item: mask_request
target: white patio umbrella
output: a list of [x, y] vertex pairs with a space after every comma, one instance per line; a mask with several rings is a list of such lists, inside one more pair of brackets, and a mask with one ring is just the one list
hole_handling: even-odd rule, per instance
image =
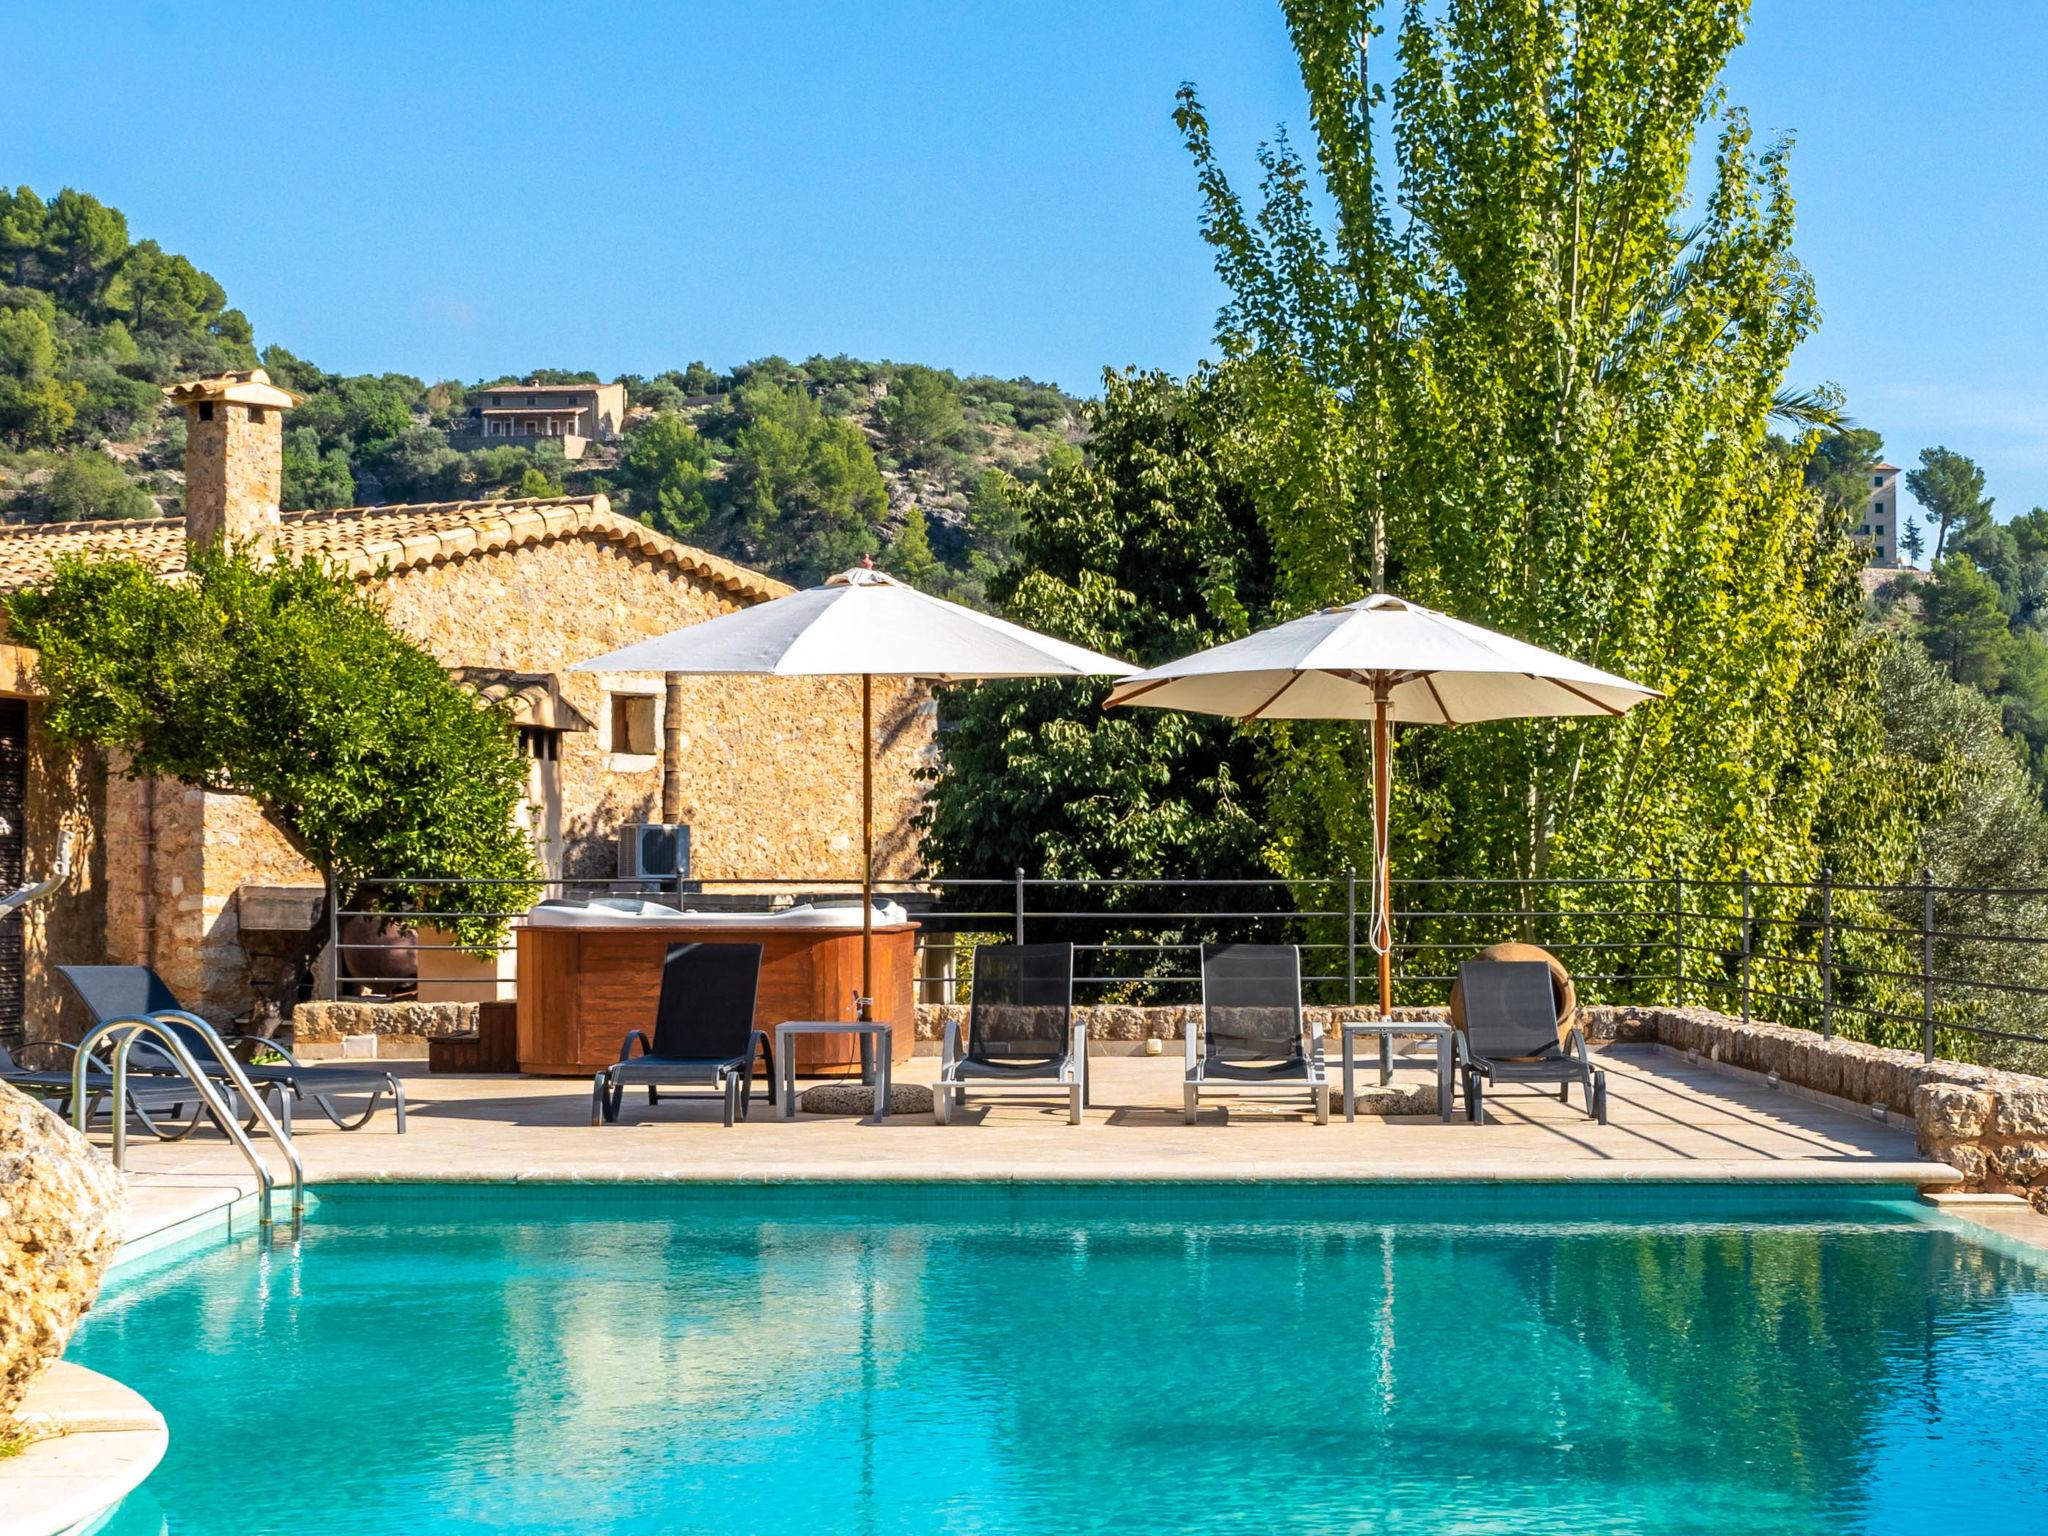
[[1136, 669], [1121, 661], [923, 593], [863, 564], [815, 587], [694, 624], [578, 664], [572, 670], [801, 677], [846, 676], [862, 680], [862, 1019], [872, 1017], [873, 765], [872, 682], [877, 676], [940, 682], [1041, 677], [1126, 676]]
[[1453, 725], [1508, 718], [1621, 714], [1658, 691], [1559, 655], [1383, 593], [1344, 606], [1334, 607], [1127, 677], [1114, 687], [1106, 706], [1137, 705], [1249, 719], [1371, 719], [1373, 723], [1373, 847], [1371, 948], [1378, 954], [1381, 1016], [1391, 1012], [1391, 906], [1388, 838], [1391, 726], [1410, 723]]

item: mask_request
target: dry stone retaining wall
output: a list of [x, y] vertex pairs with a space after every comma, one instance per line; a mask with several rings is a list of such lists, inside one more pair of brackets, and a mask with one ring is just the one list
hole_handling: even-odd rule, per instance
[[[1764, 1022], [1749, 1023], [1705, 1009], [1598, 1007], [1581, 1008], [1580, 1024], [1595, 1043], [1655, 1043], [1858, 1105], [1877, 1106], [1914, 1122], [1919, 1152], [1955, 1167], [1973, 1190], [2024, 1194], [2038, 1208], [2048, 1213], [2048, 1079], [1944, 1061], [1927, 1062], [1918, 1054]], [[1200, 1011], [1193, 1007], [1092, 1006], [1075, 1009], [1094, 1040], [1112, 1042], [1179, 1041]], [[920, 1005], [916, 1030], [920, 1041], [938, 1041], [948, 1020], [965, 1021], [965, 1006]], [[1311, 1026], [1334, 1038], [1340, 1022], [1373, 1017], [1371, 1008], [1306, 1008]], [[1447, 1012], [1440, 1008], [1395, 1009], [1395, 1018], [1442, 1020]]]

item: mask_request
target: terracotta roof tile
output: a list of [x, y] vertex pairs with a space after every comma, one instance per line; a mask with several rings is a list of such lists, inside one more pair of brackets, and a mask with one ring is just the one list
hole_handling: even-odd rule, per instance
[[[788, 593], [787, 585], [669, 537], [612, 510], [605, 496], [585, 498], [423, 503], [287, 513], [282, 517], [280, 544], [292, 557], [318, 553], [360, 580], [373, 579], [381, 570], [400, 571], [473, 554], [533, 548], [564, 538], [589, 537], [613, 541], [684, 570], [734, 595], [757, 601]], [[182, 518], [0, 526], [0, 593], [47, 581], [61, 555], [131, 556], [166, 574], [183, 571], [186, 545]]]

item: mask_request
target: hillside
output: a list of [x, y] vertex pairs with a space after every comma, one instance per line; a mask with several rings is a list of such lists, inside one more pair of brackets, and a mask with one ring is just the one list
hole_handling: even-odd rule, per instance
[[1052, 386], [844, 356], [757, 360], [720, 372], [699, 362], [651, 376], [627, 375], [626, 433], [572, 465], [552, 446], [457, 451], [447, 440], [474, 390], [511, 382], [598, 381], [600, 373], [547, 369], [475, 381], [329, 373], [275, 343], [262, 348], [220, 284], [186, 258], [132, 237], [120, 212], [70, 188], [46, 201], [28, 188], [0, 192], [0, 521], [68, 520], [175, 513], [182, 503], [183, 419], [163, 403], [157, 387], [181, 377], [261, 364], [303, 402], [287, 421], [284, 497], [286, 509], [596, 489], [648, 523], [799, 584], [869, 554], [928, 588], [978, 602], [986, 574], [1005, 558], [1013, 527], [1008, 478], [1030, 479], [1080, 439], [1079, 401]]

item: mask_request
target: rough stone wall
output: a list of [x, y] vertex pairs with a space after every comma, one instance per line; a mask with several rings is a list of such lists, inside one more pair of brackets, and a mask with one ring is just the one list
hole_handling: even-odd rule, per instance
[[76, 1325], [95, 1299], [103, 1273], [120, 1243], [125, 1213], [125, 1192], [120, 1177], [107, 1160], [53, 1113], [11, 1088], [0, 1086], [0, 1437], [5, 1435], [32, 1380], [61, 1354]]
[[[1076, 1023], [1087, 1023], [1091, 1040], [1121, 1043], [1140, 1042], [1152, 1038], [1178, 1043], [1199, 1019], [1201, 1008], [1196, 1005], [1145, 1007], [1126, 1005], [1082, 1005], [1073, 1009]], [[1306, 1006], [1302, 1012], [1312, 1033], [1334, 1040], [1340, 1037], [1340, 1024], [1377, 1018], [1377, 1007], [1359, 1006]], [[955, 1021], [965, 1030], [968, 1011], [966, 1004], [918, 1004], [915, 1038], [926, 1042], [942, 1040], [946, 1023]], [[1441, 1022], [1447, 1015], [1442, 1007], [1404, 1008], [1392, 1010], [1396, 1020]]]
[[95, 962], [106, 955], [107, 892], [111, 874], [125, 856], [108, 838], [109, 773], [105, 757], [97, 751], [68, 749], [53, 742], [42, 726], [42, 704], [30, 703], [26, 878], [39, 881], [53, 868], [62, 835], [71, 833], [73, 876], [56, 893], [21, 910], [25, 962], [25, 1032], [28, 1039], [76, 1038], [86, 1023], [84, 1011], [52, 968], [58, 965]]
[[225, 537], [232, 542], [268, 546], [280, 527], [282, 410], [218, 401], [212, 403], [211, 420], [201, 420], [198, 407], [188, 408], [185, 495], [187, 535], [195, 545], [208, 546]]
[[[1972, 1189], [2022, 1194], [2048, 1214], [2048, 1079], [1937, 1060], [1929, 1064], [1918, 1054], [1764, 1022], [1747, 1023], [1705, 1009], [1581, 1007], [1579, 1023], [1595, 1044], [1655, 1043], [1858, 1105], [1877, 1106], [1914, 1122], [1918, 1151], [1957, 1168]], [[1109, 1042], [1180, 1041], [1200, 1014], [1197, 1007], [1082, 1006], [1075, 1009], [1076, 1020], [1089, 1024], [1091, 1039]], [[920, 1041], [940, 1040], [948, 1020], [966, 1024], [965, 1005], [919, 1005], [916, 1029]], [[1305, 1008], [1311, 1029], [1334, 1038], [1341, 1022], [1372, 1017], [1372, 1008]], [[1442, 1008], [1395, 1009], [1396, 1019], [1445, 1019]]]
[[370, 1035], [426, 1040], [470, 1034], [478, 1029], [480, 1004], [473, 1001], [376, 1003], [344, 1000], [305, 1002], [295, 1010], [292, 1021], [294, 1044], [332, 1044], [345, 1036]]
[[1913, 1119], [1918, 1150], [1959, 1170], [1972, 1190], [2022, 1194], [2048, 1214], [2048, 1079], [1938, 1060], [1926, 1062], [1918, 1053], [1879, 1047], [1770, 1023], [1744, 1023], [1705, 1009], [1582, 1009], [1594, 1039], [1646, 1039], [1717, 1062], [1778, 1078], [1785, 1083]]
[[[621, 821], [660, 820], [662, 782], [659, 746], [666, 722], [662, 675], [574, 673], [574, 663], [739, 607], [735, 598], [647, 556], [595, 539], [576, 539], [398, 573], [383, 588], [389, 618], [446, 663], [558, 674], [565, 698], [598, 726], [564, 736], [560, 766], [567, 872], [607, 876], [615, 869], [611, 831]], [[852, 679], [683, 678], [682, 804], [692, 831], [693, 873], [707, 880], [857, 876], [860, 825], [859, 684]], [[877, 683], [875, 813], [878, 875], [907, 879], [916, 869], [915, 817], [923, 799], [913, 774], [932, 750], [936, 721], [926, 689], [912, 683]], [[612, 750], [610, 696], [617, 692], [655, 697], [654, 751], [628, 756]]]

